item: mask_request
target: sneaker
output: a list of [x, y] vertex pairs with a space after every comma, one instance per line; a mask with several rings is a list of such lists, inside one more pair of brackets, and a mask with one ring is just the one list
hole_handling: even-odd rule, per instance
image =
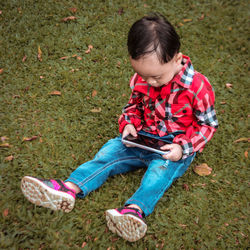
[[28, 176], [24, 176], [21, 182], [21, 189], [25, 197], [32, 203], [36, 205], [41, 206], [55, 210], [61, 210], [65, 212], [69, 212], [73, 209], [75, 201], [75, 191], [67, 188], [63, 181], [59, 180], [52, 180], [54, 179], [48, 180]]
[[142, 215], [139, 211], [138, 209], [129, 207], [123, 207], [121, 208], [115, 209], [111, 209], [106, 211], [106, 215], [107, 225], [110, 230], [114, 233], [116, 233], [121, 237], [128, 241], [133, 242], [138, 240], [144, 236], [147, 230], [147, 226], [144, 219]]

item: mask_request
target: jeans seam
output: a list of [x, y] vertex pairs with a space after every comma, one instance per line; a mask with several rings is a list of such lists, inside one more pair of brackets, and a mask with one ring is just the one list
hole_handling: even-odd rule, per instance
[[[79, 182], [79, 185], [83, 186], [84, 185], [90, 181], [106, 169], [111, 166], [115, 163], [124, 161], [129, 160], [134, 160], [134, 159], [138, 160], [142, 162], [142, 160], [137, 157], [128, 157], [124, 158], [120, 158], [119, 160], [116, 160], [106, 165], [99, 169], [90, 176], [89, 176], [85, 179], [83, 181]], [[85, 189], [87, 189], [86, 186]]]

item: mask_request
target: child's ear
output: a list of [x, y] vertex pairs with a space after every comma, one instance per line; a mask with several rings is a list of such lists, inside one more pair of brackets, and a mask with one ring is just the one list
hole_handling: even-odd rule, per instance
[[182, 60], [183, 57], [181, 52], [180, 52], [176, 54], [175, 57], [175, 61], [177, 64], [181, 64]]

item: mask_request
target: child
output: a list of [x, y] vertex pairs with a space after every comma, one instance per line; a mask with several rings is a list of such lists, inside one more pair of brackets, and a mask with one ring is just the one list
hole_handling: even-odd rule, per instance
[[[176, 179], [183, 175], [195, 157], [196, 152], [201, 152], [206, 144], [212, 137], [218, 125], [214, 108], [214, 95], [213, 90], [206, 77], [194, 70], [189, 58], [179, 52], [180, 46], [179, 37], [171, 24], [161, 14], [160, 15], [146, 16], [134, 23], [129, 32], [127, 42], [130, 61], [135, 73], [131, 80], [130, 85], [132, 92], [130, 99], [119, 119], [119, 130], [122, 135], [107, 142], [96, 155], [94, 159], [79, 166], [69, 177], [65, 182], [58, 180], [46, 180], [27, 176], [22, 179], [21, 188], [26, 198], [36, 205], [69, 212], [73, 209], [76, 195], [81, 198], [102, 185], [110, 176], [135, 170], [141, 168], [145, 168], [145, 174], [138, 189], [131, 198], [127, 200], [122, 208], [106, 210], [106, 217], [108, 228], [113, 232], [127, 240], [132, 242], [141, 238], [145, 235], [147, 228], [145, 217], [152, 213], [156, 204], [165, 192]], [[138, 133], [161, 139], [167, 142], [161, 149], [169, 151], [164, 156], [135, 147], [126, 146], [121, 142], [121, 138], [130, 134], [136, 137]]]

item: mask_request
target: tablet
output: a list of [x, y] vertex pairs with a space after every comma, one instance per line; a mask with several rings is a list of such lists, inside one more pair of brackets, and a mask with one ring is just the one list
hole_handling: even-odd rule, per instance
[[132, 135], [129, 135], [123, 138], [122, 137], [122, 142], [125, 144], [140, 148], [163, 155], [169, 153], [169, 150], [165, 151], [161, 150], [160, 148], [166, 144], [168, 144], [168, 143], [162, 140], [150, 137], [145, 135], [140, 134], [139, 133], [137, 137], [133, 137]]

